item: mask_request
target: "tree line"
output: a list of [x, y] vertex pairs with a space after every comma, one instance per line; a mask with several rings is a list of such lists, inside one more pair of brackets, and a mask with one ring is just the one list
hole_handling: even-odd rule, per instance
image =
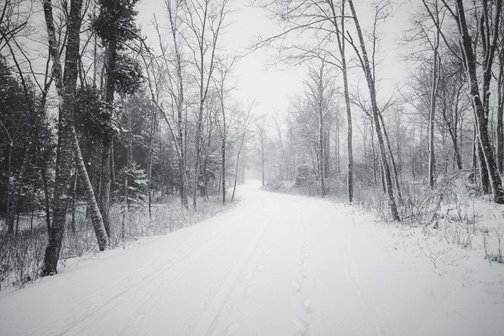
[[[47, 239], [42, 274], [55, 274], [66, 229], [75, 230], [75, 215], [79, 202], [84, 202], [99, 250], [107, 249], [114, 230], [123, 232], [127, 213], [141, 206], [151, 218], [153, 205], [171, 195], [177, 196], [181, 212], [199, 208], [202, 200], [216, 194], [224, 204], [234, 198], [237, 181], [243, 174], [247, 159], [254, 159], [263, 185], [281, 180], [294, 180], [295, 185], [322, 196], [333, 194], [343, 195], [352, 204], [378, 191], [392, 221], [405, 220], [405, 208], [413, 206], [413, 194], [442, 192], [450, 178], [462, 178], [475, 195], [487, 195], [494, 203], [504, 203], [502, 176], [504, 165], [504, 29], [502, 1], [424, 0], [417, 2], [407, 30], [401, 33], [402, 56], [409, 69], [407, 81], [395, 89], [382, 89], [381, 55], [393, 52], [381, 46], [385, 27], [396, 6], [389, 0], [380, 0], [365, 4], [349, 0], [308, 0], [255, 2], [274, 15], [282, 31], [253, 43], [252, 49], [271, 47], [278, 48], [278, 63], [307, 65], [303, 91], [292, 97], [287, 112], [253, 117], [251, 102], [247, 107], [233, 96], [233, 69], [241, 57], [224, 52], [221, 43], [231, 9], [231, 0], [164, 0], [163, 14], [152, 18], [153, 35], [145, 39], [136, 22], [138, 0], [85, 0], [55, 1], [5, 0], [0, 9], [0, 210], [5, 220], [6, 236], [15, 236], [23, 232], [23, 216], [41, 214]], [[113, 228], [111, 211], [120, 208], [122, 226]]]
[[[31, 231], [48, 236], [41, 273], [46, 276], [56, 273], [65, 231], [75, 229], [75, 212], [80, 203], [85, 202], [86, 215], [91, 223], [99, 250], [108, 249], [116, 229], [124, 236], [124, 221], [128, 212], [141, 207], [152, 217], [152, 206], [174, 195], [179, 195], [180, 211], [198, 210], [198, 200], [219, 197], [223, 205], [234, 198], [237, 180], [243, 177], [244, 162], [243, 158], [252, 118], [251, 108], [234, 99], [232, 69], [238, 58], [221, 51], [220, 42], [224, 23], [230, 10], [228, 0], [164, 1], [164, 16], [152, 19], [158, 36], [146, 39], [136, 22], [138, 0], [90, 0], [50, 1], [6, 0], [0, 7], [0, 171], [0, 210], [5, 221], [5, 236], [19, 236], [26, 230], [23, 218], [31, 216]], [[123, 229], [112, 226], [111, 210], [120, 207]], [[43, 214], [45, 231], [34, 230], [33, 218]], [[231, 198], [226, 192], [232, 186]]]
[[[311, 190], [324, 197], [329, 192], [346, 195], [348, 202], [354, 202], [356, 192], [362, 194], [374, 187], [385, 196], [391, 220], [401, 221], [401, 211], [409, 202], [403, 196], [404, 190], [420, 192], [426, 184], [430, 193], [442, 192], [443, 181], [459, 176], [476, 195], [488, 195], [494, 203], [504, 204], [502, 176], [504, 162], [503, 141], [503, 98], [504, 30], [502, 1], [426, 0], [410, 3], [413, 10], [406, 30], [395, 32], [401, 46], [401, 51], [384, 50], [381, 44], [385, 33], [384, 29], [397, 4], [388, 0], [375, 1], [363, 4], [350, 0], [327, 0], [313, 1], [297, 0], [263, 2], [262, 6], [274, 14], [282, 28], [280, 32], [257, 41], [255, 48], [272, 47], [278, 50], [278, 62], [309, 65], [303, 91], [293, 97], [280, 128], [277, 120], [269, 120], [272, 131], [266, 134], [270, 145], [265, 151], [268, 163], [264, 165], [270, 180], [295, 179], [298, 185], [312, 185]], [[407, 80], [396, 88], [384, 90], [380, 84], [386, 73], [381, 72], [380, 63], [391, 52], [399, 53], [408, 68]]]

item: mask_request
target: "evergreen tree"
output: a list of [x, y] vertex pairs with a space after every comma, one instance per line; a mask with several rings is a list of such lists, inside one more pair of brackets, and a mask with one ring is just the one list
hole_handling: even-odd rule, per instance
[[105, 49], [105, 69], [106, 73], [104, 99], [107, 108], [104, 117], [105, 125], [102, 141], [101, 173], [99, 191], [99, 204], [107, 233], [110, 237], [110, 205], [112, 148], [114, 135], [112, 123], [114, 115], [114, 96], [116, 92], [131, 93], [136, 89], [141, 77], [138, 64], [132, 61], [130, 57], [126, 56], [125, 49], [128, 42], [136, 38], [139, 30], [135, 27], [134, 20], [137, 13], [134, 8], [138, 0], [99, 0], [100, 8], [100, 13], [93, 23], [93, 29], [102, 42]]

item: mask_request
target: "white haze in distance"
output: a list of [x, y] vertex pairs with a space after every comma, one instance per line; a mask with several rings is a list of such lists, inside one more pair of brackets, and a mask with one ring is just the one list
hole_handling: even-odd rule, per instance
[[[277, 113], [284, 114], [288, 107], [289, 98], [302, 91], [306, 72], [304, 66], [271, 66], [277, 53], [273, 48], [263, 48], [248, 55], [235, 65], [233, 72], [234, 82], [234, 96], [244, 104], [256, 100], [257, 113], [264, 114]], [[408, 27], [408, 21], [411, 13], [418, 4], [414, 1], [403, 0], [394, 2], [392, 15], [384, 25], [380, 27], [381, 39], [377, 57], [379, 64], [377, 72], [380, 81], [378, 95], [388, 96], [405, 81], [406, 65], [400, 57], [405, 55], [400, 49], [398, 42], [404, 32]], [[259, 35], [266, 37], [279, 31], [278, 23], [268, 17], [268, 13], [263, 9], [251, 6], [251, 0], [231, 0], [232, 11], [226, 21], [226, 28], [220, 40], [220, 50], [230, 54], [242, 54]], [[138, 5], [139, 14], [137, 22], [142, 26], [142, 34], [148, 37], [147, 43], [153, 46], [157, 45], [155, 32], [152, 26], [152, 18], [155, 13], [160, 23], [164, 24], [166, 15], [164, 0], [141, 0]], [[371, 28], [372, 20], [371, 0], [359, 1], [354, 1], [364, 29]], [[359, 87], [364, 90], [361, 70], [350, 75], [350, 86], [354, 88]], [[352, 50], [348, 46], [347, 53], [352, 57]]]

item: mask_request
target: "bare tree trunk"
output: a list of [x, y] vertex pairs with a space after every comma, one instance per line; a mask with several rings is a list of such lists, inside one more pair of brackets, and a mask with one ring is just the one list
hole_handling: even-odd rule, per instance
[[330, 125], [326, 124], [326, 127], [324, 127], [324, 166], [325, 164], [324, 170], [324, 174], [325, 178], [329, 178], [329, 177], [331, 173], [331, 156], [330, 139], [331, 129]]
[[149, 219], [152, 219], [152, 172], [154, 156], [153, 152], [154, 140], [154, 134], [157, 128], [157, 121], [156, 112], [153, 112], [151, 118], [152, 118], [150, 127], [148, 151], [149, 155], [148, 164], [148, 203]]
[[208, 170], [209, 154], [209, 150], [211, 145], [212, 139], [213, 123], [210, 115], [209, 126], [209, 132], [205, 144], [203, 153], [205, 158], [203, 162], [202, 173], [203, 171], [203, 186], [201, 190], [201, 196], [208, 200], [209, 195], [208, 194]]
[[[504, 193], [502, 189], [502, 183], [488, 133], [488, 118], [485, 110], [488, 110], [488, 96], [484, 98], [487, 105], [485, 106], [480, 95], [476, 70], [476, 60], [472, 45], [472, 40], [469, 34], [465, 17], [465, 10], [462, 0], [456, 0], [457, 18], [466, 71], [467, 71], [470, 94], [473, 104], [477, 129], [478, 146], [481, 151], [480, 159], [483, 158], [481, 171], [486, 170], [488, 175], [493, 196], [493, 201], [499, 204], [504, 203]], [[491, 76], [491, 64], [493, 60], [493, 53], [496, 47], [494, 43], [488, 46], [489, 50], [486, 54], [483, 89], [484, 96], [489, 92], [489, 87]], [[502, 9], [502, 0], [497, 0], [496, 4], [494, 25], [499, 28], [499, 22]], [[497, 39], [497, 29], [494, 32], [494, 39]]]
[[74, 148], [73, 115], [75, 100], [76, 83], [78, 74], [77, 70], [79, 54], [80, 35], [82, 0], [70, 0], [70, 6], [65, 63], [65, 73], [63, 78], [59, 52], [57, 46], [55, 29], [53, 17], [51, 0], [44, 0], [43, 7], [48, 36], [49, 48], [53, 64], [53, 75], [55, 79], [59, 100], [58, 144], [57, 151], [55, 182], [53, 204], [53, 221], [49, 235], [49, 241], [45, 253], [42, 275], [51, 275], [57, 273], [57, 268], [66, 219], [68, 191], [67, 186], [70, 176], [70, 172]]
[[430, 102], [428, 136], [428, 151], [429, 155], [428, 172], [429, 187], [434, 190], [435, 184], [436, 167], [435, 158], [434, 135], [435, 125], [435, 117], [436, 107], [440, 75], [439, 77], [440, 65], [440, 61], [438, 52], [439, 44], [439, 30], [437, 30], [436, 35], [434, 49], [432, 75], [431, 91]]
[[117, 53], [117, 43], [116, 39], [111, 39], [107, 44], [105, 59], [106, 80], [105, 87], [106, 119], [106, 128], [103, 133], [102, 144], [101, 170], [100, 183], [99, 205], [105, 227], [106, 232], [109, 237], [111, 236], [110, 227], [110, 202], [111, 180], [112, 169], [111, 171], [112, 157], [113, 135], [111, 129], [113, 114], [113, 107], [115, 91], [115, 73]]
[[415, 145], [415, 128], [412, 129], [411, 144], [410, 150], [411, 152], [411, 173], [413, 181], [417, 180], [416, 179], [416, 164]]
[[329, 2], [331, 8], [333, 17], [332, 19], [337, 35], [337, 41], [341, 59], [341, 68], [343, 76], [343, 82], [347, 121], [347, 154], [348, 158], [347, 169], [347, 186], [349, 203], [351, 204], [353, 200], [353, 150], [352, 127], [352, 115], [349, 91], [348, 82], [347, 64], [346, 59], [345, 47], [346, 43], [344, 37], [345, 31], [345, 6], [346, 0], [343, 0], [341, 6], [341, 31], [336, 20], [337, 16], [333, 0]]
[[380, 113], [379, 115], [381, 123], [383, 127], [383, 131], [386, 145], [387, 145], [387, 148], [390, 155], [390, 161], [391, 161], [394, 178], [395, 185], [399, 201], [403, 200], [402, 199], [402, 195], [400, 185], [399, 177], [396, 163], [388, 135], [382, 114]]
[[92, 224], [97, 238], [99, 250], [102, 251], [108, 247], [109, 241], [108, 235], [107, 235], [101, 213], [98, 206], [92, 185], [87, 172], [85, 164], [79, 144], [75, 129], [72, 125], [71, 131], [73, 138], [73, 146], [76, 158], [78, 172], [81, 177], [87, 202]]
[[324, 139], [323, 116], [322, 101], [323, 100], [319, 99], [319, 135], [318, 144], [319, 150], [318, 148], [319, 156], [319, 169], [320, 189], [321, 197], [325, 197], [326, 193], [325, 184], [325, 160]]
[[[82, 6], [82, 0], [71, 0], [68, 28], [68, 36], [66, 48], [65, 69], [65, 78], [56, 82], [60, 99], [59, 108], [58, 139], [53, 206], [53, 221], [49, 235], [49, 241], [45, 253], [42, 275], [50, 275], [57, 272], [57, 265], [65, 226], [68, 201], [67, 203], [68, 194], [67, 185], [69, 181], [73, 150], [72, 141], [72, 116], [75, 100], [79, 46], [80, 39], [79, 34], [81, 19], [80, 15]], [[57, 48], [51, 0], [44, 0], [44, 12], [53, 62], [53, 76], [63, 78], [59, 61], [59, 52]]]
[[230, 202], [234, 202], [233, 201], [235, 197], [235, 194], [237, 182], [239, 163], [240, 155], [245, 141], [245, 137], [247, 133], [248, 125], [248, 121], [250, 110], [249, 110], [247, 114], [247, 115], [244, 127], [240, 141], [240, 146], [239, 146], [236, 158], [235, 170], [233, 188], [231, 197]]
[[221, 169], [222, 175], [221, 179], [222, 197], [222, 203], [225, 204], [226, 202], [226, 121], [224, 111], [223, 113], [223, 135], [221, 147]]
[[110, 238], [110, 200], [111, 178], [111, 152], [112, 140], [110, 134], [104, 134], [102, 141], [102, 150], [101, 163], [100, 176], [99, 199], [99, 206], [104, 222], [106, 233]]
[[[188, 207], [187, 191], [188, 187], [188, 180], [186, 170], [187, 165], [186, 161], [186, 148], [184, 140], [184, 135], [187, 129], [184, 126], [184, 104], [185, 100], [184, 85], [182, 70], [182, 58], [179, 46], [178, 34], [179, 30], [178, 22], [177, 18], [178, 18], [179, 3], [177, 2], [165, 1], [169, 16], [170, 28], [175, 56], [175, 63], [177, 79], [176, 91], [177, 93], [176, 105], [177, 111], [177, 133], [176, 140], [177, 144], [178, 175], [179, 192], [181, 200], [181, 204], [184, 208]], [[174, 4], [176, 8], [172, 8]]]
[[70, 228], [72, 233], [75, 234], [76, 230], [76, 222], [75, 218], [76, 212], [76, 199], [77, 195], [78, 177], [78, 171], [76, 168], [76, 172], [74, 174], [74, 178], [72, 190], [71, 212], [71, 217]]
[[498, 170], [502, 175], [504, 172], [504, 46], [501, 46], [499, 54], [499, 64], [498, 87], [498, 94], [497, 117], [496, 136], [497, 140], [496, 153]]
[[459, 147], [458, 130], [458, 104], [460, 96], [460, 91], [463, 86], [460, 86], [457, 92], [455, 100], [455, 107], [453, 113], [453, 122], [450, 121], [448, 117], [446, 112], [447, 108], [446, 99], [446, 95], [444, 98], [444, 102], [442, 110], [442, 114], [444, 122], [445, 122], [448, 133], [452, 141], [454, 153], [454, 159], [457, 169], [460, 170], [463, 168], [462, 164], [461, 151]]
[[50, 231], [51, 227], [51, 222], [50, 203], [49, 188], [48, 184], [47, 173], [47, 168], [45, 162], [42, 166], [41, 164], [41, 169], [40, 173], [42, 178], [44, 194], [44, 201], [45, 213], [46, 225], [48, 232]]
[[[373, 164], [373, 178], [375, 187], [378, 186], [378, 174], [377, 172], [379, 167], [378, 167], [377, 163], [376, 154], [375, 143], [374, 134], [375, 134], [373, 121], [371, 118], [371, 144], [371, 148]], [[380, 177], [381, 175], [381, 167], [380, 169]], [[383, 191], [385, 192], [385, 190], [383, 187]]]
[[477, 133], [477, 128], [475, 120], [473, 126], [472, 147], [471, 152], [472, 166], [474, 177], [475, 183], [477, 180], [477, 176], [476, 178], [478, 164], [477, 157], [477, 148], [478, 144]]
[[336, 118], [335, 125], [335, 172], [338, 176], [339, 175], [341, 171], [340, 156], [340, 126], [339, 113], [338, 113]]
[[[209, 86], [215, 66], [215, 54], [220, 33], [227, 11], [227, 2], [216, 3], [214, 8], [209, 0], [205, 0], [188, 10], [193, 10], [198, 13], [195, 15], [189, 15], [189, 26], [196, 39], [196, 45], [195, 54], [198, 57], [197, 64], [199, 78], [198, 79], [199, 93], [198, 102], [199, 106], [196, 125], [195, 148], [195, 159], [193, 189], [193, 207], [197, 208], [197, 192], [199, 181], [199, 177], [201, 162], [203, 122], [203, 113], [208, 94]], [[198, 20], [193, 18], [198, 16]]]
[[12, 164], [12, 149], [13, 145], [11, 140], [11, 142], [9, 145], [8, 155], [7, 162], [7, 188], [6, 192], [7, 196], [6, 205], [6, 216], [7, 234], [11, 234], [14, 232], [14, 228], [12, 224], [11, 217], [11, 186]]
[[[192, 198], [193, 208], [196, 209], [197, 207], [197, 193], [199, 182], [200, 167], [201, 153], [201, 142], [203, 122], [203, 115], [204, 105], [206, 98], [206, 92], [204, 86], [204, 51], [202, 45], [200, 45], [200, 61], [199, 68], [200, 75], [199, 82], [199, 107], [197, 120], [196, 125], [195, 148], [194, 180], [193, 181], [193, 193]], [[205, 23], [207, 18], [205, 9], [204, 17]], [[205, 27], [203, 27], [203, 35], [205, 30]], [[205, 5], [208, 6], [208, 2], [205, 2]]]
[[16, 215], [16, 221], [15, 236], [18, 236], [19, 232], [19, 225], [20, 215], [19, 210], [16, 203], [16, 211], [15, 209]]
[[389, 165], [387, 161], [383, 135], [381, 131], [379, 116], [379, 111], [376, 98], [375, 78], [373, 76], [368, 57], [363, 36], [360, 25], [353, 2], [353, 0], [348, 0], [359, 39], [360, 43], [363, 70], [365, 74], [370, 96], [372, 110], [375, 129], [378, 139], [385, 181], [388, 197], [388, 201], [393, 220], [400, 221], [400, 219], [394, 194], [394, 190], [392, 184]]
[[261, 175], [262, 187], [266, 186], [265, 185], [265, 159], [264, 146], [264, 142], [265, 141], [261, 140]]

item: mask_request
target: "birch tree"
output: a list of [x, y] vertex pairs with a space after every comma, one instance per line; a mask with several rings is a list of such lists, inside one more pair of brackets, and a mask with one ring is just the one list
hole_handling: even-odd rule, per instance
[[[56, 273], [66, 220], [68, 189], [73, 152], [79, 148], [73, 123], [73, 117], [78, 69], [82, 2], [81, 0], [71, 0], [70, 5], [64, 73], [60, 61], [57, 46], [51, 0], [44, 0], [44, 14], [53, 66], [52, 70], [59, 99], [58, 142], [56, 164], [56, 171], [52, 213], [53, 217], [51, 229], [49, 233], [49, 241], [45, 253], [42, 275], [51, 275]], [[104, 229], [103, 222], [89, 183], [88, 188], [88, 200], [90, 204], [93, 224], [98, 240], [100, 250], [106, 249], [108, 242]], [[87, 176], [85, 168], [82, 175]]]

